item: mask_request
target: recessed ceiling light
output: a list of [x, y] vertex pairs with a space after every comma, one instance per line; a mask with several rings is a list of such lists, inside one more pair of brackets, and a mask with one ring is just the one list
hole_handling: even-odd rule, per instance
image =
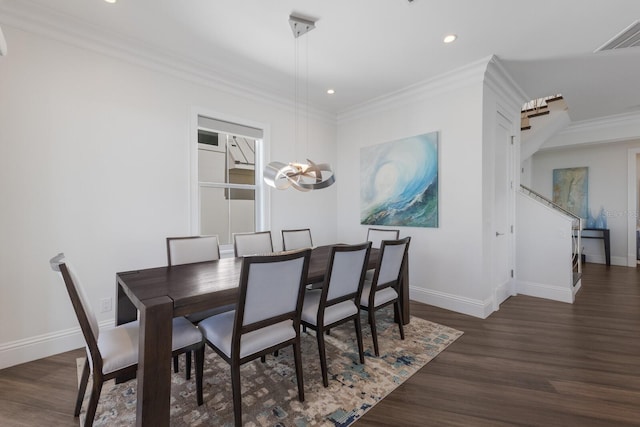
[[105, 0], [105, 2], [113, 4], [116, 3], [117, 0]]
[[454, 42], [457, 38], [457, 35], [453, 34], [448, 34], [450, 35], [446, 35], [443, 40], [444, 43], [450, 43]]
[[335, 94], [335, 90], [333, 89], [328, 89], [327, 92], [327, 94], [331, 94], [329, 95]]

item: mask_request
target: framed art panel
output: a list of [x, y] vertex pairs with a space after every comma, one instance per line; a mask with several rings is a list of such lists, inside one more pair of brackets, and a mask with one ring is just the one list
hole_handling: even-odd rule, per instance
[[360, 201], [360, 212], [361, 224], [418, 227], [438, 227], [438, 132], [433, 132], [412, 137], [361, 148], [360, 159], [360, 180], [361, 184]]
[[553, 202], [568, 211], [586, 220], [588, 212], [588, 167], [576, 167], [574, 168], [553, 169]]

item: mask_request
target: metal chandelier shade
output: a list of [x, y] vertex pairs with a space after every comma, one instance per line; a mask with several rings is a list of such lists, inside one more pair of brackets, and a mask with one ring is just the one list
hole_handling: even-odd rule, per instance
[[291, 187], [300, 191], [307, 191], [325, 188], [331, 185], [336, 181], [330, 165], [325, 163], [317, 164], [307, 159], [308, 164], [293, 163], [285, 164], [281, 162], [271, 162], [265, 167], [264, 174], [264, 179], [267, 184], [277, 189], [282, 190]]
[[[284, 190], [290, 187], [300, 191], [308, 191], [320, 189], [328, 187], [335, 182], [335, 177], [329, 163], [315, 163], [307, 158], [307, 163], [290, 162], [286, 164], [282, 162], [270, 162], [265, 168], [263, 174], [263, 178], [266, 184], [278, 190]], [[290, 15], [289, 22], [295, 38], [305, 34], [315, 28], [315, 22], [292, 15]], [[298, 126], [297, 119], [298, 101], [297, 44], [296, 47], [296, 92], [295, 103], [296, 115], [295, 119], [296, 123], [296, 139]]]
[[0, 56], [5, 56], [7, 53], [7, 47], [6, 40], [4, 36], [1, 27], [0, 29]]

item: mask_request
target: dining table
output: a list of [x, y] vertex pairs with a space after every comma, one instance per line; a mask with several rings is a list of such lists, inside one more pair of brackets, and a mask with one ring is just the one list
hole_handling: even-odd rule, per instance
[[[139, 355], [137, 375], [137, 393], [136, 426], [169, 427], [170, 414], [172, 318], [237, 303], [242, 257], [237, 257], [197, 263], [143, 269], [116, 273], [117, 290], [116, 311], [116, 324], [120, 325], [137, 319], [139, 323]], [[314, 247], [311, 252], [306, 284], [315, 284], [323, 282], [332, 245]], [[401, 282], [398, 287], [403, 323], [409, 323], [408, 261], [406, 259], [402, 269]], [[376, 268], [380, 253], [379, 249], [371, 249], [367, 270]]]

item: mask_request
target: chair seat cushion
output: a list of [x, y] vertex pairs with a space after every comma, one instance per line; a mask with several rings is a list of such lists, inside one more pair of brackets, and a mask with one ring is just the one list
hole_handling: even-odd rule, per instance
[[98, 339], [98, 346], [103, 359], [103, 374], [107, 374], [138, 363], [138, 357], [139, 325], [138, 321], [133, 321], [113, 328], [100, 331]]
[[175, 351], [186, 347], [191, 346], [203, 341], [203, 336], [199, 329], [191, 322], [184, 317], [178, 317], [173, 319], [172, 351]]
[[205, 319], [209, 317], [229, 311], [230, 311], [235, 309], [235, 304], [231, 304], [206, 310], [204, 311], [198, 312], [184, 316], [191, 322], [196, 324]]
[[[103, 359], [103, 374], [107, 374], [134, 365], [138, 363], [139, 334], [139, 322], [136, 320], [113, 328], [101, 331], [98, 338], [98, 346]], [[202, 335], [196, 326], [183, 317], [173, 318], [172, 351], [193, 345], [202, 341]]]
[[[376, 292], [374, 302], [374, 307], [377, 307], [388, 302], [398, 298], [397, 292], [391, 287], [387, 287], [379, 290]], [[369, 307], [369, 297], [371, 289], [372, 282], [368, 281], [365, 281], [360, 301], [360, 305], [364, 307]]]
[[[324, 318], [323, 320], [324, 326], [329, 325], [358, 313], [358, 308], [353, 301], [347, 300], [325, 308]], [[317, 325], [317, 317], [321, 294], [321, 290], [307, 290], [305, 293], [303, 307], [301, 317], [302, 321], [306, 322], [312, 325]]]
[[[286, 320], [242, 335], [240, 343], [240, 353], [239, 357], [243, 358], [289, 340], [295, 338], [296, 334], [292, 320]], [[235, 310], [207, 318], [199, 323], [198, 326], [205, 338], [209, 343], [223, 352], [227, 357], [231, 357], [231, 353], [232, 335], [234, 326]]]

